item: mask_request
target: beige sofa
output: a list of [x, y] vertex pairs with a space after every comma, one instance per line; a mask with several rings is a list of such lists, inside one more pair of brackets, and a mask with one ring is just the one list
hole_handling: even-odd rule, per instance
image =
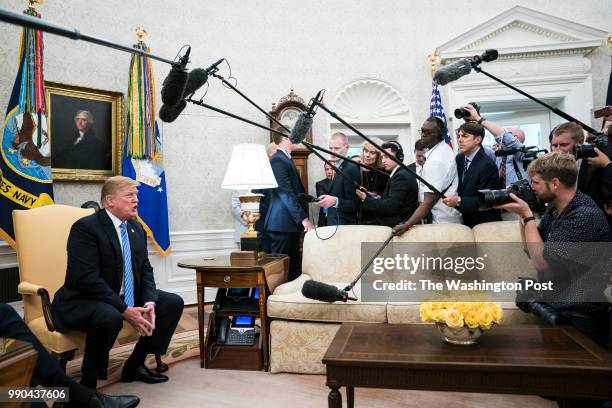
[[[317, 234], [310, 232], [305, 236], [303, 248], [302, 274], [298, 279], [279, 286], [268, 299], [268, 316], [271, 322], [270, 327], [271, 372], [286, 372], [320, 374], [326, 371], [321, 361], [324, 354], [342, 322], [399, 323], [419, 323], [419, 302], [361, 302], [361, 284], [355, 286], [355, 293], [359, 301], [346, 303], [338, 302], [331, 304], [308, 299], [302, 296], [301, 289], [304, 282], [309, 279], [336, 285], [341, 288], [347, 285], [361, 269], [363, 259], [368, 259], [370, 254], [361, 254], [362, 242], [379, 243], [371, 247], [376, 247], [390, 236], [392, 230], [385, 226], [340, 226], [330, 239], [320, 240], [332, 236], [336, 227], [317, 228]], [[462, 225], [450, 224], [421, 225], [413, 228], [400, 237], [395, 237], [381, 256], [392, 256], [394, 246], [409, 242], [435, 243], [463, 243], [468, 242], [489, 243], [520, 242], [519, 227], [517, 221], [501, 221], [479, 225], [472, 229]], [[517, 244], [504, 251], [494, 263], [487, 263], [487, 270], [483, 271], [487, 278], [534, 275], [535, 271]], [[535, 323], [534, 317], [517, 309], [513, 302], [502, 303], [504, 310], [504, 323]]]

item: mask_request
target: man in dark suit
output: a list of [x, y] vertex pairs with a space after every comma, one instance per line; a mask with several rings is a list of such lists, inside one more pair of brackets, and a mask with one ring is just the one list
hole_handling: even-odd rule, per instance
[[[315, 183], [316, 189], [316, 196], [319, 197], [324, 194], [328, 194], [334, 175], [334, 171], [329, 164], [325, 163], [324, 167], [326, 178]], [[328, 208], [320, 208], [318, 217], [317, 226], [320, 227], [327, 225], [327, 220]]]
[[139, 332], [140, 337], [131, 355], [123, 366], [122, 381], [129, 382], [136, 380], [152, 383], [168, 381], [167, 376], [150, 372], [143, 364], [148, 354], [164, 354], [180, 318], [183, 308], [183, 301], [179, 296], [156, 289], [153, 272], [147, 253], [146, 234], [136, 218], [138, 202], [137, 182], [126, 177], [116, 176], [108, 179], [102, 188], [101, 203], [105, 209], [74, 222], [67, 243], [68, 261], [65, 283], [55, 294], [52, 307], [58, 330], [62, 332], [73, 330], [83, 331], [87, 333], [81, 383], [95, 389], [97, 379], [106, 379], [109, 353], [125, 319]]
[[77, 130], [72, 137], [67, 140], [63, 145], [57, 148], [57, 151], [53, 151], [52, 164], [54, 168], [82, 169], [99, 170], [111, 170], [111, 160], [110, 151], [103, 141], [96, 136], [92, 128], [94, 121], [93, 115], [88, 111], [82, 110], [77, 112], [74, 119]]
[[[67, 387], [69, 392], [69, 401], [64, 403], [56, 403], [53, 407], [114, 407], [129, 408], [136, 407], [139, 402], [138, 397], [129, 395], [123, 396], [112, 396], [101, 394], [97, 394], [92, 390], [77, 383], [62, 370], [58, 362], [44, 347], [12, 307], [0, 302], [0, 337], [7, 339], [15, 339], [31, 343], [38, 354], [31, 381], [32, 386], [42, 385], [46, 387]], [[32, 403], [31, 407], [47, 407], [46, 403]]]
[[[361, 174], [358, 166], [345, 160], [333, 156], [328, 159], [347, 176], [348, 180], [338, 174], [333, 180], [328, 193], [320, 196], [317, 205], [321, 208], [328, 208], [327, 225], [352, 225], [358, 223], [359, 202], [355, 192], [355, 187], [361, 183]], [[337, 132], [332, 135], [329, 142], [329, 150], [344, 156], [348, 153], [349, 147], [347, 135]]]
[[386, 151], [382, 158], [382, 163], [386, 171], [390, 172], [390, 177], [382, 196], [372, 196], [358, 189], [356, 190], [356, 194], [363, 204], [363, 208], [369, 210], [372, 215], [372, 223], [379, 225], [384, 225], [393, 227], [403, 221], [407, 220], [418, 206], [418, 186], [415, 177], [395, 162], [389, 156], [395, 156], [398, 160], [402, 161], [404, 157], [402, 146], [397, 142], [393, 141], [384, 143], [381, 147]]
[[298, 194], [305, 193], [295, 165], [291, 158], [291, 153], [296, 146], [287, 138], [279, 136], [274, 139], [278, 146], [278, 150], [272, 157], [270, 162], [278, 187], [270, 190], [269, 202], [264, 225], [264, 230], [268, 237], [270, 245], [270, 253], [287, 254], [290, 258], [289, 280], [295, 280], [301, 273], [301, 257], [299, 249], [299, 239], [302, 231], [308, 231], [314, 228], [312, 223], [309, 219], [307, 211], [299, 204]]
[[499, 209], [491, 209], [483, 211], [478, 211], [478, 190], [487, 189], [498, 189], [502, 188], [497, 166], [485, 152], [481, 145], [484, 135], [484, 127], [476, 122], [466, 122], [460, 126], [457, 132], [457, 136], [460, 153], [456, 157], [457, 170], [459, 179], [458, 195], [448, 197], [442, 200], [447, 206], [456, 208], [463, 214], [463, 224], [471, 228], [477, 224], [494, 221], [501, 221], [501, 215]]
[[420, 138], [414, 143], [415, 162], [414, 162], [407, 166], [418, 174], [420, 174], [421, 169], [425, 162], [426, 154], [428, 150], [424, 142]]

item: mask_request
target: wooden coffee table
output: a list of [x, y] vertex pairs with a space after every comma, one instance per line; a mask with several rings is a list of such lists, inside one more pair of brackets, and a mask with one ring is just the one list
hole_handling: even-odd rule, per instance
[[423, 390], [556, 396], [562, 399], [579, 398], [612, 399], [612, 356], [572, 327], [527, 325], [513, 326], [497, 326], [482, 335], [476, 346], [455, 346], [444, 343], [433, 325], [425, 324], [401, 325], [346, 323], [341, 326], [323, 359], [327, 373], [327, 385], [331, 390], [328, 397], [328, 407], [342, 407], [342, 399], [338, 388], [347, 386], [347, 406], [354, 407], [354, 387]]

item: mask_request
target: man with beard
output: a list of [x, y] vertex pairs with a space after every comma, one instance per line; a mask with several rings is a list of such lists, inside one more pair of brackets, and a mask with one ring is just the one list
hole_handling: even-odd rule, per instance
[[552, 152], [537, 159], [527, 168], [532, 181], [532, 188], [538, 200], [549, 205], [537, 227], [534, 216], [527, 203], [513, 194], [509, 194], [514, 202], [498, 206], [521, 217], [520, 230], [523, 243], [536, 270], [540, 281], [553, 281], [553, 290], [546, 293], [540, 293], [541, 303], [599, 344], [605, 347], [609, 339], [607, 311], [609, 306], [602, 296], [606, 283], [606, 276], [605, 266], [600, 268], [601, 246], [594, 243], [606, 241], [608, 236], [608, 225], [602, 211], [591, 198], [576, 188], [577, 168], [573, 155], [561, 152]]

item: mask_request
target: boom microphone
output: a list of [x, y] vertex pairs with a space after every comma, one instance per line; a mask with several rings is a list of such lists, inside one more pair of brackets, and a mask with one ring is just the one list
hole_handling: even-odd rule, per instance
[[171, 105], [163, 104], [159, 112], [159, 116], [162, 121], [170, 123], [177, 119], [177, 118], [182, 112], [185, 108], [187, 103], [184, 99], [179, 101], [178, 105]]
[[321, 89], [311, 101], [306, 111], [300, 113], [296, 122], [293, 127], [289, 136], [290, 141], [294, 144], [299, 144], [305, 139], [306, 135], [312, 126], [314, 114], [314, 109], [321, 96], [324, 91]]
[[436, 72], [433, 79], [436, 84], [441, 85], [445, 85], [462, 77], [470, 73], [472, 68], [471, 62], [468, 58], [464, 58], [448, 65], [442, 67], [438, 70]]
[[185, 91], [188, 75], [186, 68], [189, 58], [191, 47], [189, 46], [184, 56], [180, 58], [178, 63], [174, 63], [170, 71], [164, 80], [162, 86], [161, 94], [162, 102], [167, 105], [177, 105], [181, 100]]
[[204, 69], [200, 68], [195, 68], [190, 71], [187, 78], [186, 85], [184, 91], [182, 95], [182, 100], [192, 95], [206, 83], [208, 79], [208, 71]]
[[348, 300], [352, 300], [356, 301], [357, 299], [349, 296], [347, 292], [339, 290], [337, 287], [312, 280], [307, 280], [303, 285], [301, 293], [307, 298], [332, 303], [338, 301], [346, 302]]

